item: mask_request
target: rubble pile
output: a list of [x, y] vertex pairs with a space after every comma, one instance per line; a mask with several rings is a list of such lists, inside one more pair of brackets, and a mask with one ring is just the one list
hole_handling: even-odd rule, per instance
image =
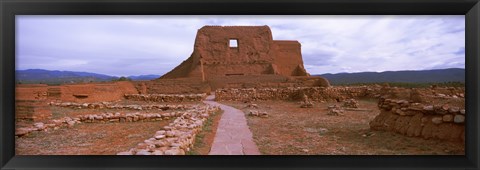
[[334, 106], [329, 106], [328, 109], [327, 115], [336, 116], [338, 116], [344, 113], [344, 109], [343, 109], [340, 107], [336, 105], [332, 105]]
[[350, 108], [358, 108], [359, 104], [358, 106], [358, 101], [357, 101], [354, 99], [348, 99], [344, 101], [343, 106], [343, 107]]
[[256, 108], [254, 109], [258, 108], [258, 105], [257, 104], [250, 103], [252, 104], [248, 104], [245, 108]]
[[250, 110], [247, 115], [250, 116], [258, 117], [267, 118], [269, 116], [267, 112], [265, 111]]
[[313, 103], [309, 101], [307, 102], [301, 102], [301, 103], [300, 107], [303, 108], [313, 108]]
[[313, 108], [313, 103], [309, 100], [307, 95], [305, 93], [303, 96], [303, 101], [301, 102], [301, 106], [299, 107], [304, 108]]

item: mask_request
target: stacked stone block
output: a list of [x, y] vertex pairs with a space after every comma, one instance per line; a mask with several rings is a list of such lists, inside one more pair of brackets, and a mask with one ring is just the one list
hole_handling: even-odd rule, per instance
[[452, 106], [448, 104], [434, 104], [412, 103], [406, 100], [398, 99], [393, 99], [379, 98], [378, 105], [381, 111], [379, 115], [370, 123], [370, 127], [375, 130], [392, 131], [408, 136], [422, 137], [426, 139], [435, 138], [433, 139], [449, 140], [453, 141], [460, 140], [465, 141], [465, 116], [466, 112], [464, 107]]

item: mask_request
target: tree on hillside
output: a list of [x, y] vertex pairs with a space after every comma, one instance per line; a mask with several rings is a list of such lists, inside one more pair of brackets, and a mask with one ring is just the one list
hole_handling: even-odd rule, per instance
[[123, 76], [121, 77], [114, 81], [131, 81], [131, 79], [130, 78], [124, 77]]

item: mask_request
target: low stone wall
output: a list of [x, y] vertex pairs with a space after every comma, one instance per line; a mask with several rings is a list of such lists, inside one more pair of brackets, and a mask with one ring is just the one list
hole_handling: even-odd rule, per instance
[[137, 90], [131, 82], [127, 81], [120, 81], [116, 82], [105, 82], [103, 83], [99, 82], [95, 83], [77, 84], [68, 84], [56, 86], [48, 86], [47, 95], [48, 100], [53, 101], [60, 100], [58, 101], [81, 102], [94, 102], [111, 101], [115, 101], [123, 99], [123, 94], [138, 94]]
[[131, 104], [127, 105], [115, 104], [109, 102], [91, 103], [85, 103], [63, 102], [50, 102], [49, 105], [54, 106], [62, 107], [66, 107], [76, 109], [119, 109], [140, 110], [184, 110], [193, 109], [194, 105], [187, 105], [161, 104], [149, 104], [145, 105], [145, 104], [141, 105]]
[[374, 130], [391, 131], [408, 136], [422, 137], [429, 140], [430, 138], [454, 141], [465, 140], [465, 106], [457, 103], [463, 103], [452, 101], [453, 100], [465, 100], [461, 98], [455, 98], [447, 99], [441, 103], [431, 103], [427, 104], [417, 103], [412, 103], [406, 100], [400, 99], [391, 99], [379, 98], [378, 105], [381, 111], [379, 115], [370, 123], [370, 127]]
[[218, 89], [215, 93], [217, 101], [243, 101], [266, 100], [290, 100], [297, 101], [301, 100], [305, 93], [311, 101], [342, 101], [346, 99], [352, 98], [363, 97], [373, 97], [378, 94], [378, 91], [380, 91], [380, 87], [375, 87], [359, 86], [357, 87], [298, 87], [276, 88], [261, 88], [257, 89], [253, 88], [245, 88], [237, 89], [233, 88], [227, 89]]
[[116, 155], [184, 155], [192, 148], [195, 141], [196, 136], [202, 129], [204, 123], [211, 114], [220, 110], [220, 107], [212, 107], [208, 106], [204, 108], [188, 111], [184, 113], [167, 126], [163, 127], [163, 130], [157, 131], [153, 137], [144, 141], [145, 142], [140, 143], [135, 147], [125, 152], [121, 152]]
[[15, 96], [16, 100], [41, 100], [54, 101], [59, 100], [59, 101], [82, 102], [91, 102], [110, 101], [114, 101], [123, 99], [123, 94], [137, 94], [138, 92], [134, 85], [129, 81], [120, 81], [116, 82], [107, 82], [85, 83], [72, 84], [54, 85], [19, 84], [16, 85], [15, 92]]
[[160, 102], [179, 102], [196, 101], [200, 101], [204, 100], [207, 96], [204, 92], [203, 94], [125, 94], [125, 99], [137, 101], [141, 101]]
[[34, 123], [32, 126], [28, 127], [17, 128], [15, 133], [15, 137], [16, 136], [20, 137], [26, 135], [31, 132], [36, 131], [47, 131], [51, 129], [57, 129], [61, 127], [71, 127], [79, 123], [104, 123], [127, 122], [132, 122], [143, 121], [141, 122], [156, 121], [167, 120], [172, 118], [177, 117], [183, 114], [182, 112], [160, 113], [116, 113], [109, 113], [95, 114], [83, 115], [72, 118], [73, 117], [66, 117], [59, 119], [55, 119], [47, 121], [47, 123], [39, 122]]
[[15, 89], [15, 99], [18, 100], [43, 100], [47, 99], [47, 93], [48, 85], [42, 84], [16, 84]]
[[182, 112], [160, 113], [120, 113], [118, 112], [116, 113], [93, 114], [79, 116], [81, 122], [88, 123], [99, 123], [120, 122], [139, 122], [137, 121], [146, 122], [166, 120], [167, 120], [173, 117], [177, 117], [183, 114]]
[[389, 98], [402, 98], [419, 102], [424, 102], [424, 98], [428, 98], [434, 96], [439, 99], [458, 98], [464, 98], [464, 93], [465, 89], [461, 87], [442, 87], [420, 88], [404, 88], [375, 85], [371, 85], [367, 86], [341, 86], [319, 87], [289, 87], [267, 88], [231, 88], [217, 89], [215, 93], [217, 101], [243, 101], [266, 100], [274, 100], [301, 101], [304, 93], [310, 100], [317, 101], [342, 101], [346, 99], [362, 97], [374, 98], [378, 98], [382, 96], [386, 96]]
[[381, 88], [379, 92], [380, 96], [390, 99], [401, 99], [419, 103], [431, 103], [436, 101], [441, 103], [445, 101], [450, 101], [453, 99], [464, 99], [465, 95], [465, 88], [461, 87], [448, 87], [414, 88], [407, 88], [389, 87]]

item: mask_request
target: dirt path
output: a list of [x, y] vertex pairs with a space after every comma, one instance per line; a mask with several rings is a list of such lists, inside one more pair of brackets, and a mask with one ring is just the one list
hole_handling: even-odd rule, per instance
[[220, 120], [218, 127], [209, 155], [260, 155], [258, 148], [253, 141], [253, 136], [248, 126], [244, 113], [242, 111], [226, 105], [220, 104], [214, 101], [215, 95], [209, 95], [204, 103], [211, 105], [219, 106], [224, 112]]

